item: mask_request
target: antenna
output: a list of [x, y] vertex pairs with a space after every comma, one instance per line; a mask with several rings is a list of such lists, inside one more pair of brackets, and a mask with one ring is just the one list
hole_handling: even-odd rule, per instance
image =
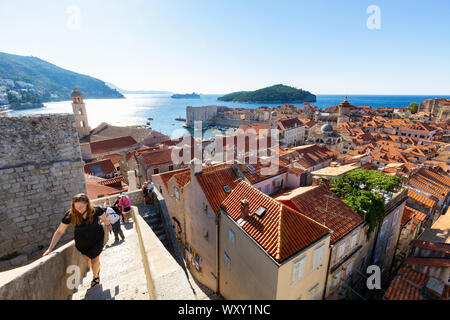
[[322, 212], [326, 214], [325, 215], [323, 224], [326, 225], [327, 217], [329, 215], [331, 215], [335, 217], [340, 217], [349, 220], [351, 220], [351, 218], [340, 214], [339, 213], [329, 212], [328, 209], [328, 203], [329, 199], [335, 199], [332, 195], [326, 194], [324, 194], [323, 197], [327, 198], [326, 204], [326, 208], [325, 209], [319, 208], [321, 207], [316, 207], [316, 211], [317, 210]]

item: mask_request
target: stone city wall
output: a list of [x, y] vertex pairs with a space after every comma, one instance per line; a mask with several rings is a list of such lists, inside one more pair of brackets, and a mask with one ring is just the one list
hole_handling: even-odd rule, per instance
[[[58, 226], [66, 210], [70, 208], [71, 200], [74, 194], [86, 191], [84, 172], [74, 116], [67, 114], [54, 114], [48, 115], [14, 116], [0, 117], [0, 209], [0, 266], [0, 272], [26, 264], [41, 256], [48, 247], [54, 232]], [[59, 245], [73, 239], [73, 228], [69, 227]]]

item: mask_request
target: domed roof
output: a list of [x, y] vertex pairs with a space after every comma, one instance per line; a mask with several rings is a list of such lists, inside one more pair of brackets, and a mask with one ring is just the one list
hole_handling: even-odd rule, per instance
[[324, 132], [329, 132], [333, 131], [333, 127], [329, 124], [325, 124], [321, 127], [321, 131]]
[[72, 93], [72, 97], [78, 96], [82, 97], [82, 95], [80, 91], [76, 88], [75, 87]]

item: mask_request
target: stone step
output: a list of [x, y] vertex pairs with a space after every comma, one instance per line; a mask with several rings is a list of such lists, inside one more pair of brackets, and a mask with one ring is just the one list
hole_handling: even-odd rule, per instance
[[153, 217], [149, 219], [144, 220], [150, 225], [155, 224], [161, 224], [162, 222], [161, 218], [158, 216], [154, 217]]
[[154, 233], [159, 237], [162, 235], [165, 235], [165, 229], [161, 227], [162, 228], [154, 229], [153, 228]]
[[165, 233], [158, 236], [158, 237], [161, 242], [165, 241], [166, 240], [167, 242], [167, 237]]

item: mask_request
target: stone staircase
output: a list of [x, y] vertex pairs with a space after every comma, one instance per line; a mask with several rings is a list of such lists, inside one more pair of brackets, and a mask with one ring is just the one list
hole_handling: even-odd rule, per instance
[[100, 257], [101, 266], [100, 271], [100, 284], [90, 289], [90, 284], [93, 276], [91, 270], [88, 271], [77, 290], [69, 298], [69, 300], [148, 300], [150, 299], [147, 287], [147, 282], [139, 244], [138, 234], [135, 229], [133, 222], [122, 224], [121, 228], [125, 236], [125, 240], [115, 243], [113, 233], [111, 233], [102, 253]]
[[169, 244], [169, 239], [166, 233], [164, 228], [162, 219], [159, 213], [154, 206], [150, 205], [137, 205], [140, 214], [151, 228], [156, 235], [170, 253], [172, 253], [172, 250]]

